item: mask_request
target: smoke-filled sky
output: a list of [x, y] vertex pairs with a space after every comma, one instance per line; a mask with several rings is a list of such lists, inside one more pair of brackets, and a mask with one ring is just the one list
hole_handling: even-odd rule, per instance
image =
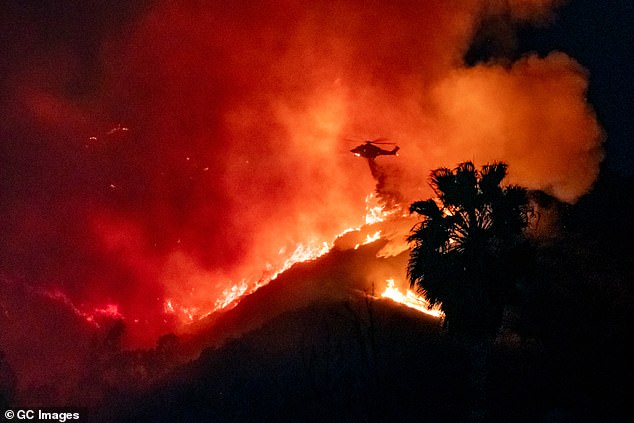
[[[62, 299], [83, 314], [115, 304], [139, 343], [150, 342], [176, 324], [164, 310], [167, 298], [184, 307], [210, 308], [228, 287], [243, 280], [255, 280], [280, 265], [299, 244], [330, 242], [342, 230], [363, 224], [366, 197], [376, 187], [366, 161], [352, 156], [347, 138], [389, 138], [401, 147], [400, 156], [377, 159], [404, 204], [428, 196], [427, 177], [431, 169], [473, 159], [478, 165], [498, 159], [510, 163], [510, 181], [546, 191], [571, 202], [591, 188], [603, 156], [604, 131], [586, 100], [589, 73], [584, 66], [563, 52], [518, 55], [514, 28], [552, 23], [554, 0], [370, 1], [343, 0], [334, 2], [248, 1], [15, 1], [6, 2], [2, 23], [0, 160], [0, 218], [2, 222], [0, 272], [5, 289]], [[494, 59], [466, 64], [465, 59], [474, 39], [491, 47]], [[18, 294], [1, 299], [6, 324], [21, 307]], [[503, 25], [486, 26], [492, 17]], [[133, 321], [143, 327], [135, 332]]]

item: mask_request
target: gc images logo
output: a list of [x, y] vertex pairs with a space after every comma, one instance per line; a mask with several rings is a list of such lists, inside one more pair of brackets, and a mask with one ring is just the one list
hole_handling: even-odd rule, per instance
[[79, 420], [80, 416], [78, 412], [67, 412], [69, 411], [61, 412], [50, 412], [42, 410], [24, 409], [17, 410], [7, 410], [3, 413], [6, 420], [26, 420], [49, 421], [56, 421], [62, 423], [72, 420]]

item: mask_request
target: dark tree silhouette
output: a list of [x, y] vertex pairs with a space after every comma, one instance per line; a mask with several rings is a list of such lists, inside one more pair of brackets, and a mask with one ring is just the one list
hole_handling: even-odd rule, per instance
[[411, 285], [423, 291], [432, 304], [441, 303], [446, 315], [445, 321], [449, 332], [460, 336], [469, 352], [472, 366], [470, 377], [473, 392], [470, 421], [485, 421], [489, 359], [492, 337], [500, 327], [505, 305], [510, 298], [524, 258], [526, 241], [523, 230], [527, 226], [528, 202], [526, 189], [518, 186], [500, 186], [507, 174], [508, 166], [499, 162], [484, 166], [479, 172], [470, 161], [458, 165], [455, 169], [439, 168], [431, 172], [431, 185], [437, 198], [412, 203], [409, 210], [423, 216], [424, 220], [413, 228], [408, 240], [413, 245], [408, 266], [408, 276]]
[[413, 228], [408, 240], [413, 245], [408, 266], [408, 277], [411, 285], [423, 291], [431, 303], [441, 303], [446, 315], [447, 330], [452, 333], [480, 337], [494, 335], [500, 325], [505, 304], [512, 292], [522, 256], [520, 248], [524, 242], [523, 230], [527, 224], [527, 190], [518, 186], [501, 186], [502, 181], [507, 175], [508, 165], [498, 162], [483, 166], [479, 172], [470, 161], [458, 165], [455, 169], [439, 168], [431, 172], [431, 186], [438, 198], [412, 203], [409, 211], [422, 215], [424, 220]]

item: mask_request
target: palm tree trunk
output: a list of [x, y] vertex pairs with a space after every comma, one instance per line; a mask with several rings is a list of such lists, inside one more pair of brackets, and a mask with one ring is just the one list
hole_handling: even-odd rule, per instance
[[486, 420], [487, 398], [487, 390], [490, 362], [490, 357], [492, 345], [492, 340], [488, 337], [484, 338], [472, 339], [467, 340], [467, 346], [471, 367], [469, 375], [472, 396], [471, 399], [469, 422], [483, 422]]

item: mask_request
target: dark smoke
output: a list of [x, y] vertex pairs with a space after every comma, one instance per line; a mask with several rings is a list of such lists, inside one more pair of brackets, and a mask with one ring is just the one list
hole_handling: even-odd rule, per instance
[[375, 191], [380, 202], [386, 212], [389, 212], [399, 208], [404, 204], [404, 199], [399, 190], [399, 183], [401, 179], [398, 174], [391, 174], [391, 172], [398, 172], [398, 168], [380, 164], [374, 159], [368, 159], [368, 162], [371, 173], [376, 182]]

